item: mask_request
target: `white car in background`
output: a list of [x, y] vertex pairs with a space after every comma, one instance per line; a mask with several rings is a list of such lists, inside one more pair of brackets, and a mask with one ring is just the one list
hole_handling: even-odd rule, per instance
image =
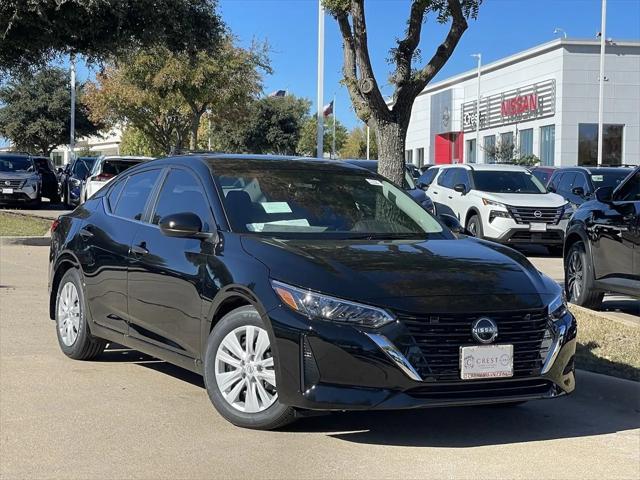
[[116, 177], [117, 175], [139, 163], [153, 159], [153, 157], [139, 156], [101, 156], [96, 160], [90, 173], [83, 185], [80, 197], [81, 204]]
[[427, 195], [432, 199], [439, 214], [445, 213], [455, 216], [471, 235], [505, 244], [541, 244], [547, 246], [554, 254], [562, 251], [565, 229], [574, 209], [562, 196], [549, 192], [526, 168], [512, 165], [484, 164], [461, 164], [439, 167], [437, 176], [427, 189]]

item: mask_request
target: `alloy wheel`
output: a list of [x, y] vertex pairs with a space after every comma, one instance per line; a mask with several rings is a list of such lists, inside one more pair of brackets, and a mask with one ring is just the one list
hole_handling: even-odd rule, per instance
[[274, 363], [267, 331], [254, 325], [246, 325], [237, 328], [226, 335], [218, 347], [215, 358], [215, 372], [216, 382], [220, 392], [227, 403], [237, 410], [247, 413], [258, 413], [267, 409], [276, 401], [277, 397]]
[[573, 250], [569, 258], [567, 266], [567, 288], [570, 300], [574, 301], [578, 300], [582, 291], [583, 277], [583, 265], [582, 258], [578, 250]]
[[60, 291], [57, 310], [57, 320], [59, 333], [63, 344], [70, 347], [74, 344], [78, 336], [79, 328], [80, 324], [81, 310], [78, 292], [74, 282], [67, 282]]

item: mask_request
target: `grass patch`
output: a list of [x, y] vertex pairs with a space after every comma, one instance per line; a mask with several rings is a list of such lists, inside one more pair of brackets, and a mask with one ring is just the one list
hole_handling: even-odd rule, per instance
[[578, 341], [576, 355], [576, 367], [586, 370], [632, 380], [640, 381], [640, 327], [619, 321], [612, 320], [580, 307], [572, 306], [570, 308], [577, 320], [578, 326]]
[[51, 221], [39, 218], [32, 217], [24, 215], [18, 215], [4, 212], [0, 212], [0, 236], [42, 236], [50, 229]]

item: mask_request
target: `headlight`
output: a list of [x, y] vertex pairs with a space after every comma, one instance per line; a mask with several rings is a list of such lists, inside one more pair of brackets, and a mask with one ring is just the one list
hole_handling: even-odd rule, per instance
[[568, 203], [564, 205], [563, 210], [562, 219], [570, 219], [571, 217], [575, 212], [575, 210], [573, 206], [569, 203]]
[[506, 210], [507, 208], [505, 204], [491, 200], [486, 198], [482, 198], [482, 201], [484, 205], [488, 205], [498, 207], [504, 208]]
[[489, 222], [491, 222], [496, 218], [510, 218], [511, 216], [508, 212], [495, 210], [491, 210], [489, 216]]
[[556, 320], [562, 318], [567, 312], [568, 308], [566, 300], [564, 289], [548, 306], [548, 314], [551, 319]]
[[394, 317], [385, 310], [313, 292], [288, 285], [275, 280], [271, 282], [275, 292], [283, 303], [293, 310], [311, 318], [349, 324], [376, 328], [395, 321]]

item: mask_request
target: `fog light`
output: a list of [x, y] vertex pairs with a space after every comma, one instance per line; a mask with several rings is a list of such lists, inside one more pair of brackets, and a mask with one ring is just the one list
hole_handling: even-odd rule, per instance
[[302, 344], [301, 348], [302, 352], [302, 387], [304, 392], [308, 392], [312, 388], [319, 382], [320, 376], [318, 367], [308, 339], [306, 335], [302, 335]]

